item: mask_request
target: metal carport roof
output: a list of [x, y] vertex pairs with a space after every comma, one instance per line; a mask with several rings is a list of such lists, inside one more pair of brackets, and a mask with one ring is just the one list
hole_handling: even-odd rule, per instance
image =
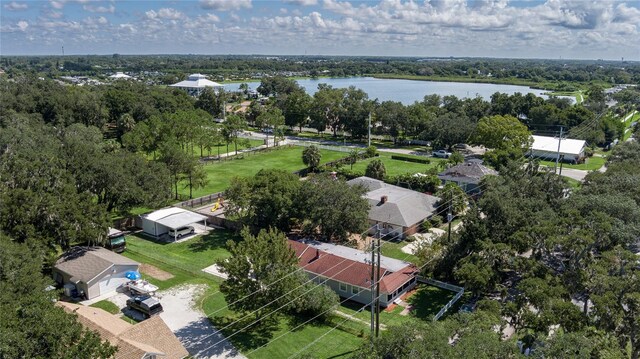
[[142, 217], [148, 220], [152, 221], [172, 229], [174, 229], [186, 226], [190, 224], [202, 221], [207, 220], [207, 217], [178, 207], [172, 207], [170, 208], [162, 209], [148, 214]]

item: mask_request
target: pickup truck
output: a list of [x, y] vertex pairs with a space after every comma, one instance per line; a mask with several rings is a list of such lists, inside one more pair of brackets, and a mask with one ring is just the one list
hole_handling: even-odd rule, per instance
[[434, 157], [443, 158], [448, 158], [450, 157], [452, 153], [444, 150], [436, 150], [438, 151], [433, 151], [432, 154]]

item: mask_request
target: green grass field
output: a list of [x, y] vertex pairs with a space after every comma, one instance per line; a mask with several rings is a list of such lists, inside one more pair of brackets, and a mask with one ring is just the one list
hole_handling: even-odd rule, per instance
[[120, 312], [120, 308], [115, 304], [111, 302], [106, 300], [101, 300], [103, 301], [100, 301], [90, 305], [92, 307], [99, 308], [104, 310], [112, 314], [116, 314]]
[[[208, 163], [204, 167], [210, 182], [203, 188], [194, 189], [193, 194], [194, 198], [225, 190], [229, 185], [232, 178], [237, 176], [250, 177], [254, 175], [261, 169], [280, 169], [292, 172], [306, 167], [302, 161], [302, 155], [303, 147], [281, 147], [273, 150], [248, 153], [237, 156], [232, 159]], [[322, 158], [320, 163], [325, 163], [346, 157], [348, 154], [344, 152], [326, 150], [321, 149]], [[189, 191], [184, 182], [179, 185], [179, 193], [188, 196]]]
[[[594, 171], [600, 169], [606, 162], [606, 158], [593, 156], [586, 159], [584, 164], [570, 164], [564, 163], [561, 167], [566, 168], [575, 169], [589, 171]], [[541, 160], [539, 164], [550, 167], [555, 167], [555, 161], [549, 161]]]
[[417, 163], [392, 159], [391, 157], [394, 153], [384, 152], [379, 152], [379, 157], [371, 158], [360, 161], [353, 165], [353, 170], [364, 173], [368, 164], [375, 159], [380, 159], [385, 166], [387, 176], [396, 176], [402, 174], [408, 173], [412, 174], [417, 173], [423, 173], [427, 171], [427, 169], [437, 167], [438, 163], [446, 160], [430, 157], [426, 157], [403, 155], [401, 155], [407, 157], [428, 158], [432, 162], [428, 164]]
[[402, 252], [401, 248], [409, 244], [409, 242], [403, 241], [398, 242], [382, 241], [381, 252], [384, 256], [401, 260], [410, 262], [416, 264], [418, 263], [418, 257]]

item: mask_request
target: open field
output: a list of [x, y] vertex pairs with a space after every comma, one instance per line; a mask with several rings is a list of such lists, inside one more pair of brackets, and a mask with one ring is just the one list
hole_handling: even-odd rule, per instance
[[[194, 198], [225, 190], [231, 182], [232, 178], [237, 176], [250, 177], [254, 175], [261, 169], [280, 169], [292, 172], [306, 167], [302, 161], [302, 155], [303, 147], [282, 147], [271, 150], [252, 153], [245, 153], [231, 159], [218, 162], [207, 163], [204, 167], [210, 182], [203, 188], [194, 189], [193, 194]], [[321, 149], [322, 158], [320, 163], [325, 163], [346, 157], [347, 153]], [[187, 188], [184, 181], [179, 186], [179, 193], [188, 196], [189, 192], [188, 186]]]
[[[364, 173], [368, 164], [376, 158], [381, 160], [385, 166], [387, 176], [395, 176], [408, 173], [412, 174], [415, 173], [425, 173], [430, 168], [436, 168], [440, 162], [445, 160], [432, 157], [428, 157], [431, 162], [430, 164], [426, 164], [404, 161], [392, 159], [391, 157], [394, 153], [380, 152], [378, 157], [362, 160], [353, 165], [353, 171], [359, 171]], [[427, 158], [427, 157], [419, 157], [417, 156], [401, 155], [406, 157], [410, 157]]]

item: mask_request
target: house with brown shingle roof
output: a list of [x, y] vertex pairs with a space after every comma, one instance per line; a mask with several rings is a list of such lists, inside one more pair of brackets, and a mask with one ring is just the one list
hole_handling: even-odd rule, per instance
[[181, 359], [189, 355], [178, 339], [158, 315], [133, 325], [99, 308], [91, 307], [65, 302], [57, 302], [66, 312], [76, 314], [79, 322], [88, 329], [97, 332], [103, 340], [109, 341], [112, 345], [117, 346], [118, 350], [114, 357], [116, 359], [140, 359], [144, 358]]
[[444, 184], [452, 182], [459, 186], [465, 192], [473, 194], [480, 192], [480, 182], [482, 178], [488, 175], [498, 176], [498, 172], [492, 169], [482, 165], [482, 161], [476, 160], [471, 160], [449, 168], [438, 174], [438, 177]]
[[[370, 254], [353, 248], [314, 241], [306, 241], [302, 242], [289, 240], [289, 245], [294, 251], [298, 259], [298, 263], [315, 283], [324, 283], [340, 296], [364, 304], [369, 304], [371, 300], [371, 273]], [[387, 257], [381, 256], [380, 304], [385, 308], [402, 295], [416, 286], [417, 280], [418, 268], [410, 263]]]

